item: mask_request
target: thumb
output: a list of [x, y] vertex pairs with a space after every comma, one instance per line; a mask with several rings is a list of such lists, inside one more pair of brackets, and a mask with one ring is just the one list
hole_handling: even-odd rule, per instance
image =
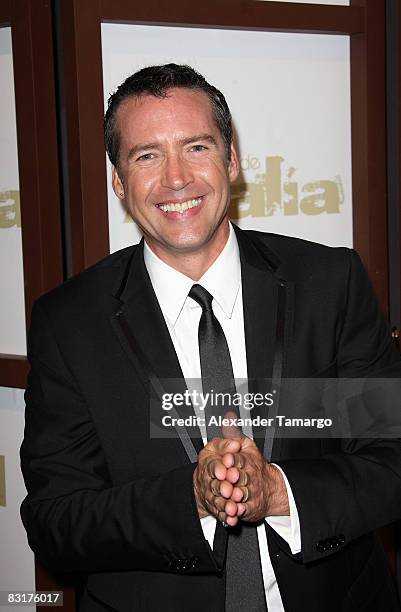
[[222, 426], [222, 430], [223, 438], [228, 439], [232, 439], [240, 441], [245, 437], [242, 432], [241, 428], [238, 424], [239, 415], [233, 411], [228, 411], [224, 416], [224, 420], [228, 420], [230, 424]]

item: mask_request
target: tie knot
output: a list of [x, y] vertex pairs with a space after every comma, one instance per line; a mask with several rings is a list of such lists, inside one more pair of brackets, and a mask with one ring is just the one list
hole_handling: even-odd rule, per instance
[[212, 309], [212, 305], [213, 297], [205, 288], [198, 284], [194, 284], [191, 289], [188, 295], [198, 303], [202, 308], [204, 312]]

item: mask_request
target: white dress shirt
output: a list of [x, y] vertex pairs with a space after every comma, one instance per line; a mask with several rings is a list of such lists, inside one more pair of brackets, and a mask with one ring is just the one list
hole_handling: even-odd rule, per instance
[[[146, 265], [153, 287], [161, 308], [189, 391], [192, 391], [201, 378], [198, 338], [198, 328], [202, 310], [198, 303], [187, 296], [195, 281], [172, 268], [158, 258], [145, 242], [144, 256]], [[241, 379], [241, 383], [247, 379], [247, 369], [242, 296], [241, 270], [238, 245], [234, 232], [230, 224], [230, 233], [227, 243], [219, 256], [198, 282], [213, 296], [212, 309], [221, 325], [227, 340], [235, 379]], [[267, 517], [266, 522], [286, 540], [293, 554], [301, 551], [301, 544], [299, 519], [292, 491], [283, 470], [277, 466], [283, 475], [289, 500], [290, 516], [281, 516]], [[264, 524], [257, 528], [265, 593], [269, 612], [285, 612], [270, 558]], [[205, 537], [212, 548], [216, 523], [216, 518], [209, 516], [200, 520]], [[206, 445], [206, 429], [200, 432]], [[243, 429], [245, 434], [252, 437], [252, 431]], [[240, 408], [241, 416], [250, 416], [243, 413]]]

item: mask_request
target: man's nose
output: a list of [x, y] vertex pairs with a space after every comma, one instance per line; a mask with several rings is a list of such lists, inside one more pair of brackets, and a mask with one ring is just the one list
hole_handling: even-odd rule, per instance
[[171, 155], [165, 158], [163, 170], [162, 181], [163, 186], [176, 191], [181, 190], [193, 181], [193, 174], [190, 165], [178, 155]]

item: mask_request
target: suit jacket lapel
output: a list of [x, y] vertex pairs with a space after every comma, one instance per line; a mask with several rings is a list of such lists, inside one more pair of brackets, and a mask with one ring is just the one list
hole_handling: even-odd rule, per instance
[[[157, 423], [153, 422], [156, 431], [159, 426], [162, 411], [160, 403], [161, 395], [166, 392], [184, 393], [186, 389], [185, 380], [166, 324], [147, 272], [143, 257], [143, 242], [136, 249], [124, 275], [114, 292], [119, 304], [111, 319], [113, 327], [118, 336], [123, 347], [143, 382], [152, 396], [152, 401], [158, 401], [159, 408], [151, 413], [157, 417]], [[203, 446], [199, 427], [182, 427], [176, 426], [176, 430], [191, 462], [196, 461], [198, 453]], [[194, 414], [192, 409], [185, 405], [181, 409], [177, 406], [177, 416], [184, 418]], [[160, 435], [165, 435], [169, 432], [163, 429]], [[169, 412], [174, 417], [174, 409]]]
[[[273, 393], [273, 405], [269, 408], [265, 405], [252, 409], [252, 417], [271, 418], [275, 421], [275, 416], [278, 412], [280, 397], [280, 383], [283, 375], [285, 346], [288, 341], [288, 335], [292, 289], [292, 283], [279, 276], [280, 260], [256, 236], [247, 234], [235, 228], [240, 249], [245, 333], [249, 387], [251, 393]], [[272, 456], [275, 427], [252, 427], [256, 445], [269, 461]]]

